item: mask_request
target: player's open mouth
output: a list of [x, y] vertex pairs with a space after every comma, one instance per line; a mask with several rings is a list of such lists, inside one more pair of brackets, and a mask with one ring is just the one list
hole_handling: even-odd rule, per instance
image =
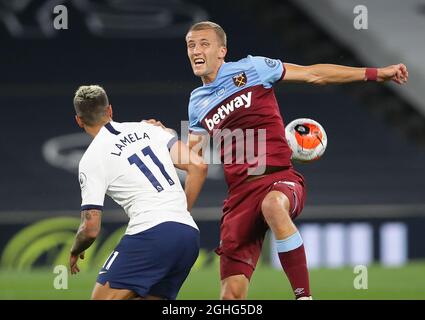
[[194, 60], [194, 64], [198, 66], [204, 64], [205, 62], [205, 60], [201, 58], [197, 58]]

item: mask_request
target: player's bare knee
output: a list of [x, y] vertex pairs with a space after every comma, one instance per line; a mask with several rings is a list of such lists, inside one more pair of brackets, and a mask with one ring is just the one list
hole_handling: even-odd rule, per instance
[[223, 300], [242, 300], [246, 299], [248, 290], [249, 280], [245, 276], [241, 275], [233, 276], [222, 281], [221, 298]]
[[221, 293], [221, 300], [242, 300], [246, 299], [246, 297], [245, 290], [235, 285], [229, 285], [224, 287]]
[[267, 195], [263, 201], [261, 206], [263, 215], [267, 222], [268, 221], [274, 219], [278, 216], [280, 220], [283, 214], [283, 218], [289, 217], [289, 201], [287, 197], [283, 194], [279, 192], [272, 192]]
[[223, 293], [221, 297], [221, 300], [245, 300], [245, 299], [244, 295], [240, 293], [230, 292], [227, 291]]

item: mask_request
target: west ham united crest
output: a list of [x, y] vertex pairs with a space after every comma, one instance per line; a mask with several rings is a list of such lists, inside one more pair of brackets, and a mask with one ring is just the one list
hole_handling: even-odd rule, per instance
[[247, 77], [245, 73], [246, 72], [243, 72], [239, 74], [232, 77], [234, 84], [238, 87], [242, 87], [246, 85], [247, 81]]

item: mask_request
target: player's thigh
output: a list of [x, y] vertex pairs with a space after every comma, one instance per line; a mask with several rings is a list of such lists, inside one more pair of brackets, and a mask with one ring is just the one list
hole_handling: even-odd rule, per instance
[[138, 296], [136, 293], [130, 290], [126, 289], [116, 289], [112, 288], [109, 286], [109, 282], [107, 282], [103, 285], [97, 282], [96, 283], [92, 293], [91, 299], [94, 300], [125, 300], [137, 298]]
[[[174, 239], [173, 243], [170, 242], [168, 237], [163, 237], [161, 247], [167, 247], [166, 251], [163, 252], [164, 260], [168, 265], [168, 271], [161, 280], [151, 287], [149, 294], [154, 296], [163, 297], [170, 300], [175, 300], [192, 267], [198, 258], [199, 252], [199, 246], [200, 240], [199, 231], [189, 226], [179, 224], [175, 224], [179, 231], [179, 236]], [[168, 236], [173, 232], [169, 229]]]
[[[242, 299], [246, 299], [248, 291], [249, 283], [251, 277], [253, 273], [255, 267], [245, 262], [231, 258], [224, 254], [220, 255], [220, 265], [221, 287], [220, 298], [224, 300]], [[256, 248], [250, 248], [252, 249], [262, 249], [258, 247]]]

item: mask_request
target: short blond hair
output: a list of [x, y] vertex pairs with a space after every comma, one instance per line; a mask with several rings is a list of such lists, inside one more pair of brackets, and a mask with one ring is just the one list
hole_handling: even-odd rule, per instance
[[213, 22], [209, 21], [202, 21], [197, 23], [196, 23], [191, 26], [187, 33], [194, 31], [206, 30], [213, 29], [216, 34], [222, 46], [227, 47], [227, 37], [225, 32], [221, 26]]
[[86, 125], [91, 126], [99, 124], [105, 114], [106, 110], [109, 105], [109, 101], [107, 95], [105, 91], [101, 86], [97, 85], [85, 85], [79, 87], [76, 92], [73, 101], [74, 107], [77, 114], [82, 120]]

